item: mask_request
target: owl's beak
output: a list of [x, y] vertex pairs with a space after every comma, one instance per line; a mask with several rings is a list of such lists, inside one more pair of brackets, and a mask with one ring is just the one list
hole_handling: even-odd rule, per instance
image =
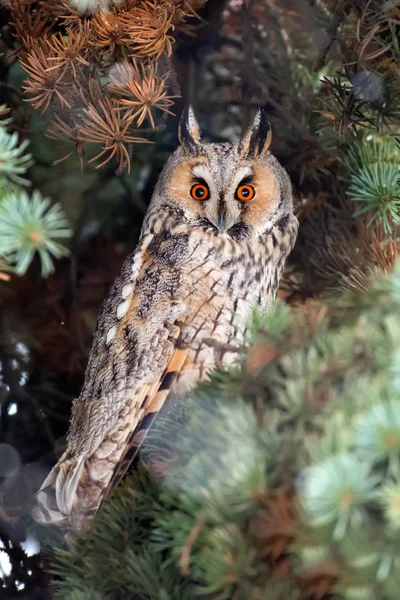
[[225, 232], [227, 229], [227, 220], [225, 214], [220, 214], [217, 221], [216, 225], [221, 232]]
[[219, 230], [222, 233], [228, 232], [233, 226], [236, 222], [236, 219], [231, 216], [226, 214], [223, 212], [218, 215], [218, 219], [217, 220], [214, 224]]
[[206, 216], [207, 220], [221, 233], [226, 233], [236, 222], [236, 216], [232, 215], [224, 206], [220, 206], [218, 212], [215, 209], [211, 212], [210, 210]]
[[209, 218], [209, 220], [221, 233], [225, 233], [229, 231], [233, 225], [235, 225], [236, 221], [237, 220], [233, 219], [225, 214], [224, 213], [220, 213], [217, 218], [213, 219], [214, 218]]

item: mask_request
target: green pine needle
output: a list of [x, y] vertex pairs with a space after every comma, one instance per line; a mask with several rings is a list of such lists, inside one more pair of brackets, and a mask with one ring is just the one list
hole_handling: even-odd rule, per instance
[[369, 465], [358, 460], [353, 456], [344, 454], [331, 457], [310, 468], [305, 471], [304, 487], [301, 494], [302, 505], [307, 517], [307, 521], [315, 527], [330, 524], [334, 525], [333, 539], [338, 540], [344, 536], [348, 527], [353, 519], [359, 517], [361, 508], [376, 497], [375, 487], [378, 479], [371, 475]]
[[367, 226], [378, 220], [382, 223], [385, 233], [391, 235], [394, 226], [400, 224], [400, 164], [385, 162], [376, 162], [360, 170], [360, 172], [352, 177], [352, 181], [348, 193], [349, 197], [360, 204], [360, 208], [353, 214], [356, 216], [367, 213], [372, 213]]
[[384, 461], [388, 462], [391, 472], [395, 471], [400, 475], [399, 467], [400, 451], [400, 401], [391, 399], [385, 403], [379, 403], [374, 406], [368, 411], [360, 416], [355, 429], [355, 447], [358, 451], [361, 458], [374, 464]]
[[19, 145], [18, 133], [9, 134], [3, 126], [0, 126], [0, 183], [3, 178], [19, 185], [27, 185], [31, 182], [20, 176], [33, 164], [32, 157], [29, 153], [25, 153], [30, 140], [26, 140]]
[[15, 272], [20, 275], [24, 274], [29, 266], [35, 253], [39, 254], [42, 266], [42, 275], [46, 276], [55, 270], [51, 256], [58, 258], [68, 255], [68, 250], [61, 244], [55, 240], [63, 238], [69, 238], [72, 234], [61, 208], [58, 204], [50, 206], [50, 200], [42, 197], [39, 191], [34, 191], [31, 198], [25, 191], [9, 195], [0, 205], [0, 256], [4, 256], [8, 263], [15, 265]]
[[380, 499], [385, 512], [385, 516], [390, 528], [394, 529], [398, 533], [400, 530], [400, 481], [397, 479], [390, 481], [381, 488]]
[[375, 133], [362, 133], [351, 145], [348, 150], [346, 155], [343, 160], [343, 163], [351, 175], [358, 175], [359, 171], [369, 166], [374, 163], [395, 163], [400, 164], [400, 151], [393, 137], [387, 136], [379, 136]]
[[400, 392], [400, 349], [396, 349], [393, 353], [392, 358], [391, 373], [394, 387], [397, 392]]

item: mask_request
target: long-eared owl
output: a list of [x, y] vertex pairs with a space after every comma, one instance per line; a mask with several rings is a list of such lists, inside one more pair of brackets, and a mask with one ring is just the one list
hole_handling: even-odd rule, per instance
[[237, 357], [233, 349], [242, 343], [247, 318], [256, 306], [267, 307], [275, 297], [284, 263], [296, 240], [298, 223], [293, 213], [291, 185], [287, 173], [269, 151], [271, 132], [266, 114], [259, 109], [252, 125], [238, 144], [222, 143], [202, 143], [198, 125], [190, 107], [182, 116], [179, 128], [180, 145], [167, 162], [157, 184], [145, 218], [137, 248], [125, 261], [103, 305], [96, 329], [81, 395], [74, 401], [67, 448], [39, 490], [33, 516], [38, 522], [55, 524], [73, 530], [81, 530], [98, 508], [103, 498], [124, 470], [142, 441], [149, 426], [166, 400], [178, 399], [186, 394], [216, 366], [226, 367]]

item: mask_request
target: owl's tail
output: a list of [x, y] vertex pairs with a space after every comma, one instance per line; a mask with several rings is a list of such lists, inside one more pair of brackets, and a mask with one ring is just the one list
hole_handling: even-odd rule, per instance
[[[104, 496], [115, 467], [125, 446], [126, 439], [117, 439], [121, 444], [120, 448], [116, 440], [112, 441], [107, 437], [91, 456], [83, 455], [74, 455], [68, 448], [43, 483], [36, 495], [36, 503], [31, 513], [34, 520], [43, 525], [53, 525], [71, 532], [81, 532], [86, 529], [91, 519], [96, 513]], [[127, 438], [129, 433], [127, 430], [124, 437]]]
[[73, 532], [79, 532], [85, 530], [91, 518], [95, 515], [105, 494], [116, 467], [124, 454], [131, 432], [136, 430], [145, 415], [145, 402], [148, 386], [143, 386], [132, 397], [130, 403], [120, 415], [117, 422], [91, 455], [74, 452], [70, 446], [54, 467], [36, 494], [36, 505], [31, 513], [34, 520], [42, 525], [55, 525]]
[[161, 378], [155, 382], [141, 386], [132, 397], [130, 402], [114, 428], [91, 455], [76, 455], [68, 448], [45, 480], [37, 494], [37, 503], [31, 514], [36, 522], [46, 525], [54, 525], [74, 531], [81, 531], [85, 529], [91, 517], [95, 515], [102, 501], [121, 480], [138, 452], [151, 426], [167, 398], [172, 385], [185, 362], [189, 350], [175, 349]]
[[31, 513], [35, 521], [44, 525], [56, 525], [63, 528], [69, 526], [69, 519], [73, 506], [79, 482], [86, 474], [84, 457], [71, 457], [68, 449], [59, 460], [43, 483], [36, 495], [36, 503]]
[[36, 503], [31, 513], [34, 520], [43, 525], [53, 525], [71, 532], [81, 532], [86, 529], [91, 519], [96, 513], [100, 505], [113, 473], [115, 466], [118, 462], [125, 446], [130, 429], [126, 429], [107, 437], [91, 456], [73, 454], [69, 448], [60, 459], [43, 483], [36, 495]]

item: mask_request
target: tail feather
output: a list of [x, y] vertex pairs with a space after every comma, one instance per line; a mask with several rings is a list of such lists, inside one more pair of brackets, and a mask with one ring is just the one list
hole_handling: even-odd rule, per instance
[[102, 501], [123, 477], [139, 449], [148, 431], [165, 401], [175, 379], [185, 362], [188, 351], [176, 349], [173, 354], [161, 378], [155, 382], [144, 385], [134, 394], [115, 425], [92, 455], [73, 455], [71, 447], [65, 452], [44, 482], [36, 496], [37, 502], [31, 516], [38, 522], [47, 525], [53, 524], [74, 531], [81, 531], [86, 528], [91, 518], [97, 511]]
[[60, 459], [43, 483], [36, 496], [36, 504], [32, 512], [32, 517], [39, 523], [46, 525], [56, 524], [60, 526], [66, 524], [73, 505], [76, 492], [82, 473], [84, 466], [84, 457], [74, 458], [69, 458], [66, 452]]
[[55, 484], [55, 493], [57, 505], [62, 513], [66, 515], [70, 514], [72, 509], [78, 485], [81, 478], [84, 465], [84, 456], [63, 463], [60, 468]]

